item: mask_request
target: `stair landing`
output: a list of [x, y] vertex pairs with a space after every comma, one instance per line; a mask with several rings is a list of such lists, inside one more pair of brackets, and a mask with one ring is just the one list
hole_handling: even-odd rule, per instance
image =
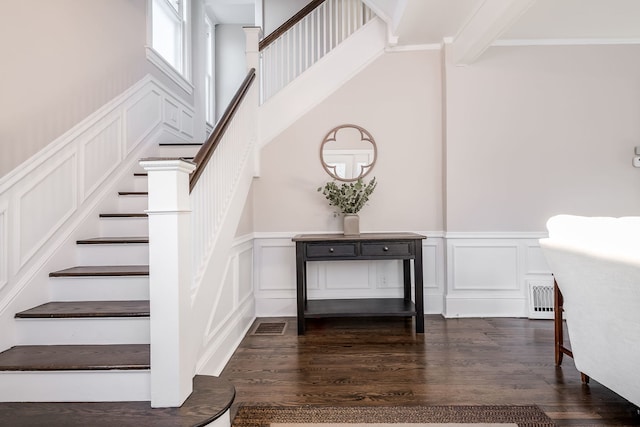
[[31, 427], [36, 426], [59, 427], [84, 427], [88, 426], [99, 427], [163, 427], [186, 426], [205, 426], [222, 416], [230, 407], [235, 397], [235, 388], [227, 381], [216, 377], [199, 375], [194, 378], [194, 391], [180, 408], [167, 408], [151, 409], [149, 401], [135, 402], [123, 402], [69, 403], [65, 402], [57, 403], [50, 402], [40, 403], [0, 403], [0, 424], [7, 420], [12, 427]]

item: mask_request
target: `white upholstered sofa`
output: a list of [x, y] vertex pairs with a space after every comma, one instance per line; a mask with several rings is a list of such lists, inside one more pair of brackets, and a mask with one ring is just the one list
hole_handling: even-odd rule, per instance
[[551, 217], [547, 223], [549, 238], [539, 240], [543, 252], [564, 299], [564, 307], [570, 344], [576, 369], [617, 393], [636, 405], [640, 406], [640, 217], [585, 217], [565, 215]]

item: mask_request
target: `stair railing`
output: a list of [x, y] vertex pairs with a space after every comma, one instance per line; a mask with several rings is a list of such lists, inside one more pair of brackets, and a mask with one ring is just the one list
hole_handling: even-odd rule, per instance
[[149, 158], [140, 162], [148, 173], [148, 187], [150, 312], [151, 376], [151, 407], [179, 407], [192, 392], [192, 382], [202, 343], [202, 337], [211, 309], [207, 301], [198, 301], [194, 297], [202, 281], [202, 274], [213, 261], [211, 255], [214, 246], [220, 244], [219, 237], [221, 229], [228, 226], [224, 222], [239, 180], [253, 175], [253, 152], [256, 145], [258, 96], [257, 85], [252, 84], [256, 77], [255, 68], [252, 68], [208, 139], [192, 162], [183, 159]]
[[[216, 238], [229, 202], [232, 196], [242, 166], [247, 161], [256, 140], [255, 136], [257, 119], [256, 114], [257, 107], [253, 100], [257, 100], [257, 93], [251, 97], [251, 93], [257, 91], [257, 85], [253, 85], [256, 75], [255, 69], [251, 68], [225, 111], [217, 123], [209, 138], [194, 158], [196, 168], [190, 178], [190, 194], [192, 214], [194, 287], [198, 286], [203, 269], [206, 264], [207, 256]], [[249, 102], [242, 102], [249, 93]]]
[[361, 0], [314, 0], [299, 12], [273, 32], [260, 41], [259, 48], [261, 55], [261, 103], [265, 102], [307, 69], [318, 61], [344, 40], [360, 28], [375, 16], [371, 9]]

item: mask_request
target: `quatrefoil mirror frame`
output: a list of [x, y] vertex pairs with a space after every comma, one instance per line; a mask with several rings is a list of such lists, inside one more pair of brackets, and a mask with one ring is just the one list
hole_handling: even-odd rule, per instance
[[[360, 126], [353, 124], [344, 124], [335, 127], [328, 132], [324, 138], [320, 146], [320, 157], [321, 163], [324, 169], [330, 176], [336, 180], [346, 182], [352, 182], [365, 177], [373, 168], [377, 160], [377, 146], [373, 137], [367, 130]], [[361, 143], [367, 143], [371, 145], [365, 149], [360, 148], [352, 150], [352, 153], [361, 152], [367, 152], [369, 157], [366, 164], [358, 163], [354, 156], [354, 163], [359, 169], [359, 174], [349, 176], [340, 176], [337, 165], [327, 162], [325, 154], [326, 145], [333, 143], [337, 143], [338, 139], [338, 132], [343, 129], [354, 129], [358, 131], [360, 135], [360, 140], [355, 142], [356, 144]], [[350, 150], [342, 150], [346, 152]]]

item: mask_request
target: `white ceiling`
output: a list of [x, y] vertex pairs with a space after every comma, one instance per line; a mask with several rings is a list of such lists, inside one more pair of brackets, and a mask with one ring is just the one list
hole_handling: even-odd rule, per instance
[[216, 23], [225, 24], [229, 24], [254, 25], [255, 15], [255, 0], [205, 0], [205, 6]]
[[[394, 26], [399, 45], [440, 43], [447, 38], [454, 40], [470, 28], [472, 38], [486, 37], [481, 43], [495, 44], [514, 43], [539, 43], [543, 44], [568, 42], [581, 43], [640, 43], [640, 0], [364, 0], [389, 15], [384, 18]], [[206, 7], [218, 23], [253, 24], [256, 0], [205, 0]], [[264, 7], [268, 9], [270, 0], [264, 0]], [[307, 0], [300, 0], [303, 6]]]
[[635, 39], [640, 39], [640, 1], [636, 0], [537, 0], [517, 22], [500, 37], [504, 39], [606, 39], [610, 40]]
[[455, 38], [471, 20], [477, 18], [479, 9], [495, 4], [518, 3], [523, 4], [523, 11], [504, 28], [494, 40], [499, 41], [535, 41], [546, 42], [562, 40], [604, 42], [640, 42], [640, 0], [407, 0], [405, 11], [397, 22], [396, 33], [399, 37], [399, 44], [441, 43], [444, 38]]

